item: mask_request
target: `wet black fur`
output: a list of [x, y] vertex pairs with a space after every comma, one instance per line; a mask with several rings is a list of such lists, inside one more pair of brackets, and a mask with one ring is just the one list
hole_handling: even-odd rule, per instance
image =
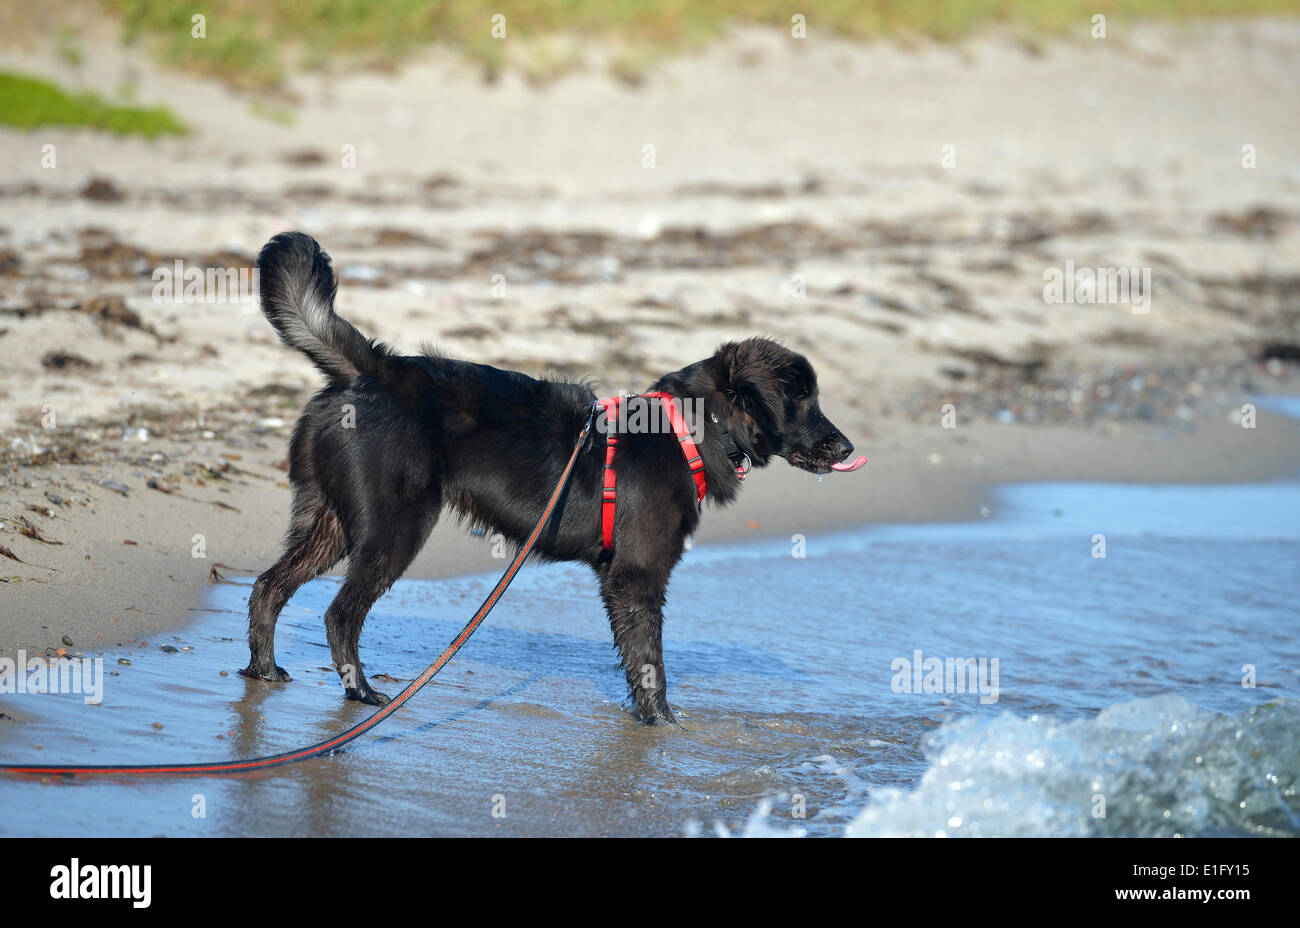
[[[346, 580], [324, 615], [328, 641], [348, 698], [383, 706], [389, 698], [373, 689], [362, 671], [357, 647], [364, 619], [375, 601], [401, 576], [421, 548], [444, 508], [519, 545], [537, 521], [596, 398], [588, 387], [446, 358], [432, 351], [407, 357], [365, 337], [332, 311], [336, 283], [328, 257], [308, 235], [287, 232], [271, 239], [259, 256], [263, 310], [286, 342], [308, 354], [330, 381], [305, 407], [291, 440], [289, 476], [295, 494], [283, 557], [257, 579], [250, 601], [250, 662], [243, 675], [273, 681], [290, 680], [274, 659], [274, 629], [279, 612], [298, 587], [348, 556]], [[534, 550], [541, 559], [582, 561], [593, 567], [639, 716], [650, 723], [671, 721], [662, 655], [662, 612], [670, 573], [699, 521], [694, 484], [675, 435], [622, 434], [617, 455], [618, 497], [613, 550], [602, 548], [600, 506], [605, 436], [595, 430], [575, 465], [569, 487]], [[740, 486], [731, 460], [745, 453], [757, 468], [776, 456], [819, 474], [850, 454], [853, 447], [819, 410], [816, 377], [807, 359], [766, 338], [724, 344], [710, 357], [660, 378], [652, 387], [685, 398], [703, 398], [706, 412], [700, 449], [705, 462], [709, 497], [716, 505], [732, 502]]]

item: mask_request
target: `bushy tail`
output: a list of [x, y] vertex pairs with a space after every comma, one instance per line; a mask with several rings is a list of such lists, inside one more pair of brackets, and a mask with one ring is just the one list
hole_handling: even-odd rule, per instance
[[334, 383], [346, 383], [361, 374], [376, 372], [389, 351], [384, 346], [366, 338], [353, 326], [334, 312], [333, 304], [337, 286], [330, 259], [313, 238], [301, 232], [286, 232], [275, 236], [263, 247], [258, 259], [262, 310], [285, 343], [303, 352]]

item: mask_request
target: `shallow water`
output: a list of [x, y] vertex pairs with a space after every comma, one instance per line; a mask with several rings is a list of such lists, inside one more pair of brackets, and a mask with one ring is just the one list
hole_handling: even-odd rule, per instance
[[[590, 574], [570, 565], [528, 567], [458, 659], [378, 731], [330, 757], [238, 779], [87, 780], [55, 783], [0, 779], [0, 834], [274, 835], [807, 833], [812, 834], [1300, 834], [1300, 646], [1294, 597], [1300, 586], [1300, 485], [1162, 487], [1040, 484], [1004, 488], [990, 501], [988, 517], [962, 525], [888, 526], [806, 539], [805, 557], [792, 556], [797, 542], [781, 539], [691, 550], [673, 577], [665, 656], [679, 729], [638, 726], [624, 706], [624, 686]], [[211, 587], [205, 607], [175, 633], [106, 656], [104, 704], [91, 707], [76, 695], [0, 696], [0, 710], [27, 717], [0, 746], [6, 761], [106, 763], [229, 759], [273, 753], [320, 740], [373, 711], [342, 700], [319, 617], [339, 583], [326, 578], [301, 590], [282, 615], [276, 650], [295, 682], [276, 687], [242, 680], [247, 583]], [[379, 688], [394, 694], [452, 638], [496, 577], [401, 583], [375, 607], [367, 624], [362, 655]], [[997, 658], [996, 692], [897, 692], [918, 678], [895, 666], [921, 658], [984, 659], [987, 685]], [[1105, 535], [1105, 558], [1094, 557], [1097, 533]]]

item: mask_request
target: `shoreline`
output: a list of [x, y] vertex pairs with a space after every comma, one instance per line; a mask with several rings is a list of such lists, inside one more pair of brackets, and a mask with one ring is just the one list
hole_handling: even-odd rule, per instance
[[[958, 522], [976, 519], [997, 486], [1035, 481], [1164, 484], [1252, 483], [1293, 477], [1300, 472], [1300, 429], [1287, 416], [1261, 408], [1256, 429], [1244, 429], [1225, 420], [1206, 422], [1189, 434], [1133, 424], [1081, 427], [976, 423], [950, 430], [897, 422], [880, 425], [875, 437], [849, 435], [872, 462], [856, 475], [829, 475], [823, 483], [778, 461], [751, 474], [738, 501], [726, 510], [707, 507], [695, 545], [847, 530], [871, 524]], [[49, 506], [50, 518], [38, 518], [41, 533], [61, 545], [44, 545], [17, 536], [10, 522], [0, 540], [27, 563], [4, 560], [0, 574], [22, 577], [3, 586], [9, 616], [0, 657], [24, 648], [30, 654], [113, 652], [184, 627], [204, 601], [204, 587], [223, 578], [254, 577], [274, 561], [287, 519], [290, 491], [273, 464], [283, 449], [272, 443], [255, 456], [242, 449], [238, 474], [217, 490], [219, 509], [190, 491], [166, 493], [134, 488], [128, 497], [96, 484], [69, 490], [68, 467], [23, 468], [23, 487], [0, 490], [0, 511], [21, 511], [24, 501], [41, 499], [47, 486], [65, 494], [65, 506]], [[404, 578], [430, 580], [500, 571], [505, 560], [492, 557], [487, 538], [471, 536], [446, 512]], [[191, 540], [204, 533], [206, 557], [194, 557]], [[139, 486], [139, 480], [124, 474], [103, 484]], [[207, 532], [192, 533], [199, 517]]]

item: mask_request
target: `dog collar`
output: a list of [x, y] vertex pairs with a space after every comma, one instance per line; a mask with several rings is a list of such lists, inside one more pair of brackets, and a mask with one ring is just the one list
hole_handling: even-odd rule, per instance
[[726, 427], [722, 425], [717, 415], [711, 413], [710, 416], [712, 421], [718, 428], [723, 436], [731, 446], [731, 450], [726, 453], [733, 466], [737, 479], [743, 481], [753, 465], [748, 455], [739, 449]]

